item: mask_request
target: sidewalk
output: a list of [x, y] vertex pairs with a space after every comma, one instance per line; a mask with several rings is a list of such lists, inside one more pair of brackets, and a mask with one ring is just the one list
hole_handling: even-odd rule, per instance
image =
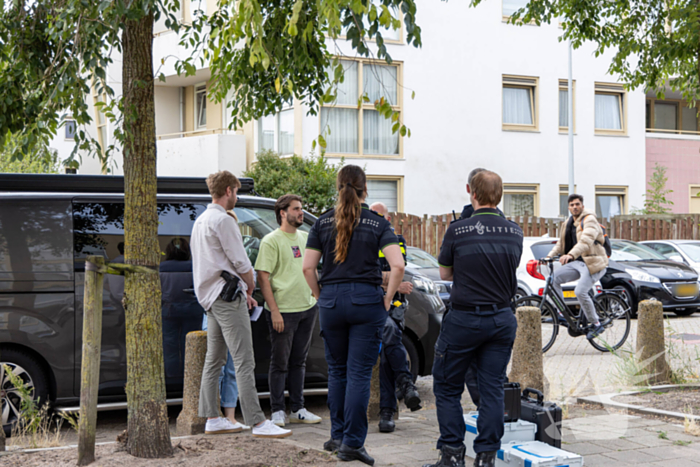
[[[563, 449], [583, 455], [586, 466], [598, 466], [613, 467], [634, 465], [638, 467], [659, 466], [672, 466], [677, 467], [700, 466], [700, 438], [685, 434], [681, 425], [629, 415], [611, 414], [604, 410], [586, 410], [574, 408], [571, 418], [563, 421]], [[376, 460], [375, 466], [421, 466], [427, 462], [436, 462], [438, 454], [435, 445], [439, 432], [435, 410], [423, 410], [413, 413], [401, 413], [394, 433], [378, 433], [377, 422], [370, 423], [368, 438], [365, 445], [368, 451]], [[294, 436], [284, 441], [303, 448], [322, 449], [322, 445], [329, 437], [329, 421], [325, 420], [319, 425], [294, 425]], [[338, 462], [337, 466], [358, 467], [365, 465], [359, 462]], [[468, 459], [465, 466], [470, 467], [473, 460]]]

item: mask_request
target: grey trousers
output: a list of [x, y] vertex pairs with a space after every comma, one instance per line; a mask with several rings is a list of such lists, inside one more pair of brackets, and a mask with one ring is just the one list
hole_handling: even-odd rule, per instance
[[559, 297], [563, 300], [562, 284], [576, 280], [578, 280], [575, 290], [576, 296], [587, 319], [589, 324], [597, 323], [599, 319], [592, 299], [588, 292], [592, 289], [594, 285], [605, 273], [605, 269], [596, 273], [591, 275], [586, 264], [582, 261], [572, 261], [560, 267], [554, 272], [552, 284]]
[[203, 370], [200, 391], [199, 416], [213, 418], [220, 416], [219, 381], [222, 366], [227, 362], [227, 349], [233, 359], [238, 387], [240, 405], [246, 425], [253, 426], [265, 420], [265, 416], [260, 406], [255, 383], [255, 363], [250, 318], [245, 298], [240, 296], [230, 303], [217, 298], [208, 313], [207, 352]]

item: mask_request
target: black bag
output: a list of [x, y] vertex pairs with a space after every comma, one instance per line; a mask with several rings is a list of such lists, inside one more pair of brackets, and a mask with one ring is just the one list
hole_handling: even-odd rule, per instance
[[220, 294], [221, 299], [226, 302], [232, 302], [242, 291], [240, 284], [240, 280], [238, 277], [231, 274], [226, 271], [222, 271], [221, 276], [226, 282]]
[[[549, 402], [545, 402], [543, 394], [538, 390], [530, 388], [526, 388], [522, 394], [520, 419], [537, 424], [537, 430], [535, 439], [560, 449], [561, 447], [561, 433], [562, 411], [555, 403]], [[536, 394], [536, 399], [531, 397], [530, 393]]]
[[505, 424], [506, 423], [519, 421], [521, 414], [521, 391], [520, 384], [516, 382], [504, 383], [504, 400], [505, 404], [504, 419]]
[[[595, 243], [603, 246], [605, 251], [608, 258], [610, 258], [612, 254], [612, 245], [607, 233], [607, 229], [601, 224], [599, 224], [603, 234], [604, 239], [602, 244], [596, 240]], [[581, 221], [581, 225], [583, 229], [583, 220], [588, 216], [584, 216], [584, 217]]]
[[[393, 302], [389, 311], [389, 315], [394, 321], [397, 325], [402, 332], [405, 327], [405, 314], [407, 306], [406, 302], [402, 302], [398, 301]], [[397, 306], [396, 304], [400, 304]]]

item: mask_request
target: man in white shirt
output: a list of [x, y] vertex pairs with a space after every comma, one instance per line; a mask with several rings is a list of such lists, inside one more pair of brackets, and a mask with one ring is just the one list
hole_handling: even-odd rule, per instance
[[[205, 212], [198, 217], [194, 225], [191, 238], [194, 286], [199, 303], [208, 313], [207, 350], [200, 390], [199, 415], [208, 418], [205, 429], [206, 434], [234, 433], [242, 431], [243, 427], [235, 425], [228, 419], [220, 416], [219, 399], [219, 377], [222, 366], [226, 363], [227, 348], [233, 359], [239, 391], [240, 404], [246, 425], [253, 426], [252, 433], [254, 437], [279, 438], [290, 436], [293, 432], [279, 427], [265, 418], [260, 406], [255, 384], [255, 366], [249, 310], [257, 304], [252, 295], [254, 288], [253, 268], [244, 248], [237, 222], [225, 212], [235, 207], [240, 181], [228, 171], [221, 171], [207, 177], [207, 183], [212, 199]], [[227, 281], [220, 275], [225, 271], [237, 278], [243, 292], [228, 302], [219, 297]]]

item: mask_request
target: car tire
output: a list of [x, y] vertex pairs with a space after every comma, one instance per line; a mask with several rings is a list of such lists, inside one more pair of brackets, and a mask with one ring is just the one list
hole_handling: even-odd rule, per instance
[[690, 316], [698, 310], [698, 308], [687, 308], [680, 310], [681, 309], [673, 310], [673, 312], [679, 317], [685, 317]]
[[[0, 385], [0, 416], [5, 434], [8, 438], [17, 422], [21, 400], [18, 394], [14, 391], [15, 387], [10, 382], [5, 373], [5, 365], [11, 367], [15, 375], [19, 375], [26, 383], [33, 386], [33, 397], [35, 401], [39, 400], [42, 407], [49, 399], [49, 378], [40, 362], [33, 356], [20, 350], [10, 349], [0, 349]], [[8, 403], [10, 408], [5, 416], [6, 409]]]
[[415, 382], [418, 376], [420, 362], [418, 352], [416, 346], [410, 336], [409, 336], [404, 333], [402, 336], [402, 342], [406, 350], [408, 363], [410, 372], [412, 376], [412, 380]]
[[529, 295], [529, 294], [522, 289], [520, 288], [518, 288], [514, 297], [513, 296], [513, 301], [517, 301], [526, 296]]
[[630, 318], [635, 319], [637, 318], [637, 314], [638, 304], [633, 295], [631, 290], [629, 286], [619, 284], [614, 286], [611, 290], [621, 295], [623, 299], [627, 302], [630, 307]]

